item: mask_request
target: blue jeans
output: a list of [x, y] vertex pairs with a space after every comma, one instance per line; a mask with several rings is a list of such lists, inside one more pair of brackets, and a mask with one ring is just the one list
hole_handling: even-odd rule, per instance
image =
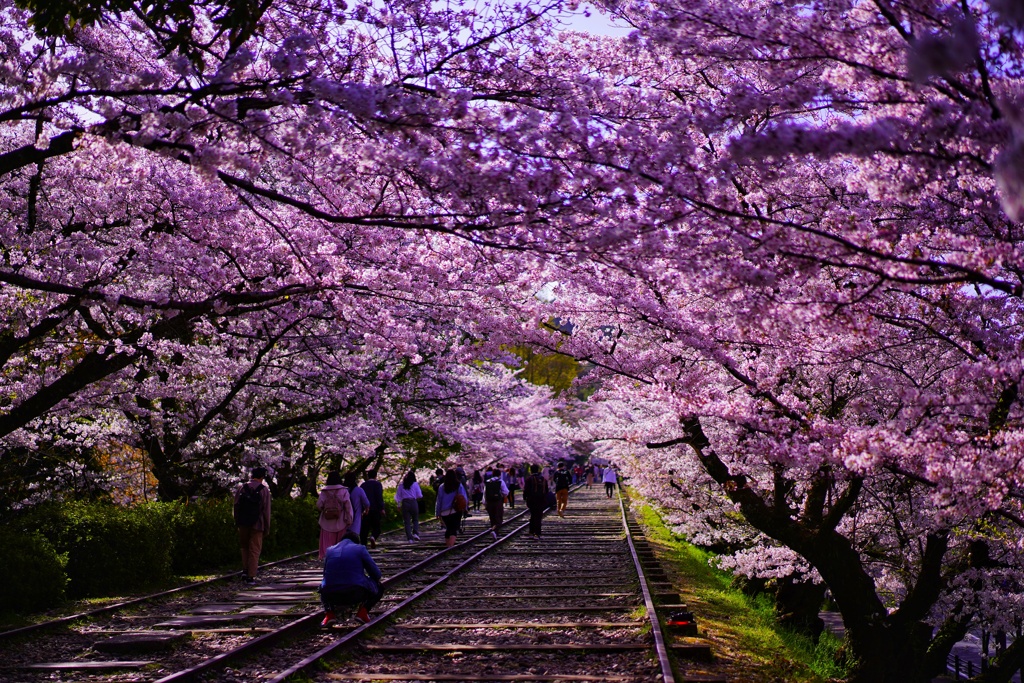
[[418, 535], [419, 527], [419, 506], [417, 500], [408, 498], [401, 501], [401, 508], [406, 536], [409, 541], [413, 540], [413, 535]]
[[377, 582], [377, 590], [373, 591], [365, 586], [359, 585], [326, 589], [320, 589], [321, 602], [325, 610], [334, 611], [341, 607], [351, 607], [362, 605], [368, 610], [372, 609], [383, 595], [383, 587]]

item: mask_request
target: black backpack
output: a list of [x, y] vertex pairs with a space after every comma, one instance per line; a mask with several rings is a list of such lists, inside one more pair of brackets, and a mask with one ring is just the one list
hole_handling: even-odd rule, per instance
[[503, 498], [501, 491], [501, 485], [502, 481], [499, 475], [498, 477], [493, 477], [485, 481], [485, 496], [487, 500], [499, 500]]
[[566, 489], [570, 488], [572, 479], [570, 473], [564, 470], [557, 470], [554, 475], [555, 490]]
[[234, 510], [234, 514], [236, 525], [242, 527], [253, 527], [259, 519], [262, 507], [262, 503], [260, 487], [253, 488], [247, 484], [243, 484], [241, 490], [238, 500], [235, 505]]
[[524, 498], [528, 503], [535, 502], [545, 502], [541, 499], [545, 494], [545, 482], [543, 478], [540, 474], [534, 474], [527, 478], [524, 484]]

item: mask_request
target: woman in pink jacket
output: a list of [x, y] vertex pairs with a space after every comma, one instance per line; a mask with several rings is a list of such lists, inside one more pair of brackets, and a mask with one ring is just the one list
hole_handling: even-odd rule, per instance
[[354, 518], [354, 513], [348, 489], [342, 483], [340, 472], [334, 471], [328, 474], [326, 484], [320, 493], [316, 506], [321, 512], [319, 520], [320, 532], [319, 550], [318, 559], [323, 561], [327, 549], [339, 542], [350, 526]]

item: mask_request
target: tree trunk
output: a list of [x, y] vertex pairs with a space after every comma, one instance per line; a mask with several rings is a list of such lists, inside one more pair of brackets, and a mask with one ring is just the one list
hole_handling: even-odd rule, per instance
[[939, 672], [927, 670], [927, 649], [932, 630], [929, 625], [921, 623], [898, 625], [886, 622], [865, 629], [847, 630], [847, 637], [857, 660], [854, 670], [846, 683], [929, 683]]
[[824, 628], [824, 623], [819, 614], [823, 603], [826, 586], [822, 583], [816, 584], [809, 581], [796, 581], [791, 577], [786, 577], [777, 581], [775, 595], [775, 608], [776, 620], [783, 626], [811, 637], [816, 644]]

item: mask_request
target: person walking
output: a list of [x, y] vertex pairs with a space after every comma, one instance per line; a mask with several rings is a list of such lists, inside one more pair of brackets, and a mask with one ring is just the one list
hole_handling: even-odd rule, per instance
[[423, 498], [422, 491], [415, 478], [415, 470], [410, 470], [396, 489], [394, 498], [402, 513], [406, 537], [409, 542], [420, 540], [419, 533], [419, 500]]
[[360, 542], [364, 545], [369, 544], [369, 548], [375, 548], [377, 540], [381, 533], [381, 523], [385, 510], [382, 484], [377, 479], [377, 470], [368, 470], [364, 477], [364, 481], [361, 486], [369, 502], [369, 508], [360, 531]]
[[269, 532], [271, 516], [271, 495], [269, 489], [264, 482], [267, 473], [266, 468], [258, 466], [251, 470], [249, 482], [244, 482], [235, 490], [233, 512], [238, 534], [243, 569], [246, 583], [255, 584], [264, 535]]
[[347, 472], [343, 482], [350, 495], [353, 511], [354, 518], [349, 528], [357, 537], [361, 538], [361, 533], [364, 516], [369, 513], [370, 502], [365, 492], [359, 486], [356, 472]]
[[509, 466], [505, 475], [505, 482], [509, 492], [508, 495], [508, 501], [510, 509], [514, 509], [515, 505], [515, 491], [519, 488], [518, 481], [518, 475], [514, 466]]
[[617, 474], [614, 468], [610, 465], [605, 468], [602, 480], [605, 486], [606, 496], [610, 498], [613, 496], [617, 482]]
[[564, 518], [564, 513], [567, 506], [569, 491], [572, 481], [572, 476], [566, 467], [565, 462], [559, 462], [556, 470], [552, 477], [555, 491], [556, 505], [558, 516]]
[[369, 612], [377, 603], [383, 595], [383, 588], [381, 582], [382, 573], [364, 546], [360, 544], [358, 535], [350, 531], [345, 534], [340, 542], [328, 549], [325, 560], [322, 580], [319, 590], [321, 601], [326, 613], [320, 626], [326, 627], [337, 621], [335, 613], [341, 606], [358, 606], [356, 618], [364, 623], [370, 622]]
[[491, 527], [490, 531], [493, 538], [497, 540], [497, 530], [503, 523], [503, 517], [504, 501], [509, 494], [509, 490], [503, 478], [500, 467], [495, 466], [488, 472], [484, 482], [484, 503]]
[[451, 547], [455, 544], [462, 517], [468, 508], [468, 499], [466, 490], [460, 482], [458, 472], [450, 468], [445, 474], [437, 492], [435, 507], [435, 514], [443, 523], [445, 527], [444, 537], [446, 547]]
[[524, 500], [530, 512], [529, 533], [531, 537], [537, 539], [541, 539], [541, 523], [544, 511], [548, 507], [547, 500], [549, 489], [546, 481], [541, 474], [539, 465], [534, 464], [530, 467], [531, 475], [524, 481], [523, 492]]
[[436, 468], [435, 472], [428, 478], [428, 483], [431, 488], [436, 492], [443, 480], [444, 474], [444, 470], [441, 468]]
[[594, 482], [594, 472], [592, 467], [587, 466], [586, 471], [586, 487], [587, 489], [591, 488]]
[[470, 493], [474, 511], [478, 511], [483, 500], [484, 492], [484, 479], [480, 471], [481, 470], [475, 470], [472, 477]]
[[350, 527], [354, 518], [354, 513], [348, 489], [343, 485], [342, 478], [339, 472], [333, 471], [328, 473], [326, 484], [319, 494], [316, 506], [320, 513], [319, 521], [320, 533], [318, 559], [323, 561], [328, 548], [338, 543]]

